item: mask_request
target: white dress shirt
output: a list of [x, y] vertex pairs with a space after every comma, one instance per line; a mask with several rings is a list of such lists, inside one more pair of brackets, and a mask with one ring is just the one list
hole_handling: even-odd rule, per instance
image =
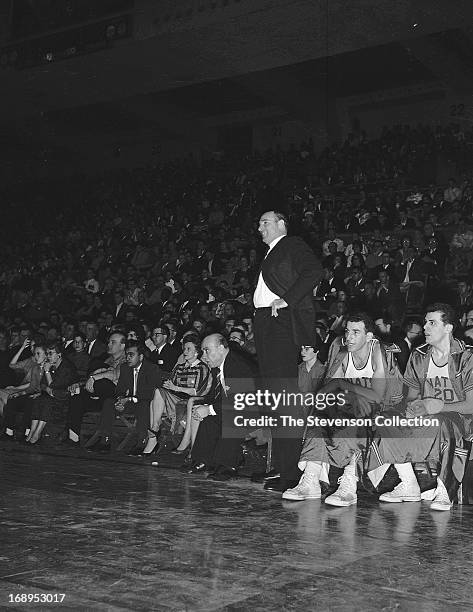
[[[259, 308], [270, 307], [273, 301], [280, 298], [280, 296], [276, 295], [269, 289], [264, 280], [261, 272], [260, 272], [257, 285], [254, 293], [253, 300], [255, 308]], [[272, 241], [266, 254], [265, 258], [281, 239], [285, 237], [285, 236], [280, 236]]]
[[137, 402], [137, 396], [136, 398], [137, 390], [137, 383], [139, 372], [141, 368], [142, 363], [140, 363], [140, 365], [134, 368], [133, 371], [133, 379], [134, 377], [133, 386], [133, 393], [132, 397], [134, 402]]
[[[225, 361], [225, 357], [222, 363], [219, 367], [219, 374], [220, 382], [222, 387], [222, 391], [226, 396], [227, 394], [227, 390], [225, 384], [224, 369], [223, 371]], [[216, 416], [216, 413], [212, 405], [209, 405], [209, 415], [214, 416]]]
[[91, 341], [88, 347], [88, 354], [90, 355], [95, 342], [96, 342], [96, 339], [92, 340], [94, 341]]
[[414, 262], [414, 260], [411, 260], [407, 262], [406, 269], [406, 273], [403, 282], [409, 282], [409, 276], [410, 270]]

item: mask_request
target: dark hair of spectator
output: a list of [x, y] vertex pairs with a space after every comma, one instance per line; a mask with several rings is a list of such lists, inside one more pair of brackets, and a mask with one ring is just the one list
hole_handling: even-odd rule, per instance
[[131, 349], [132, 348], [136, 348], [139, 355], [145, 355], [146, 349], [145, 345], [142, 343], [138, 341], [134, 340], [127, 340], [125, 343], [125, 350]]
[[127, 326], [127, 334], [132, 331], [134, 331], [135, 332], [139, 342], [144, 343], [145, 341], [145, 333], [142, 325], [140, 324], [132, 324]]
[[63, 343], [60, 341], [52, 341], [54, 342], [49, 342], [47, 345], [47, 349], [52, 350], [54, 350], [57, 354], [61, 354], [62, 356], [63, 348]]

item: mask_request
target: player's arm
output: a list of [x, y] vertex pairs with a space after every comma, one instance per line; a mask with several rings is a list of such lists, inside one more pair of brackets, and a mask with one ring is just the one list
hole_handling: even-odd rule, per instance
[[443, 403], [443, 408], [442, 406], [441, 412], [455, 412], [465, 414], [473, 414], [473, 389], [466, 392], [466, 400], [462, 401], [450, 403]]

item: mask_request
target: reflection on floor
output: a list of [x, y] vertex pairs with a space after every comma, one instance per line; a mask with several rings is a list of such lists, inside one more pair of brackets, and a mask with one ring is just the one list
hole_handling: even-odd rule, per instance
[[[42, 609], [151, 611], [155, 610], [426, 610], [473, 609], [472, 583], [473, 573], [473, 506], [456, 506], [451, 513], [431, 513], [427, 503], [381, 504], [368, 497], [361, 497], [356, 508], [328, 508], [318, 501], [286, 502], [245, 479], [223, 484], [205, 480], [204, 476], [184, 476], [175, 470], [143, 464], [138, 459], [125, 463], [94, 459], [90, 454], [79, 457], [54, 456], [38, 452], [19, 452], [3, 447], [0, 453], [1, 492], [0, 609], [9, 609], [9, 594], [65, 593], [64, 604], [50, 604]], [[27, 604], [10, 604], [12, 609], [26, 609]]]

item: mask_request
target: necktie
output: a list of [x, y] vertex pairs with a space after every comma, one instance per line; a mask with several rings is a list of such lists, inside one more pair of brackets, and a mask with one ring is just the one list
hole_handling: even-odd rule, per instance
[[222, 383], [220, 373], [220, 368], [217, 367], [212, 369], [212, 373], [214, 378], [215, 383], [214, 392], [214, 398], [216, 399], [220, 397], [222, 393]]

